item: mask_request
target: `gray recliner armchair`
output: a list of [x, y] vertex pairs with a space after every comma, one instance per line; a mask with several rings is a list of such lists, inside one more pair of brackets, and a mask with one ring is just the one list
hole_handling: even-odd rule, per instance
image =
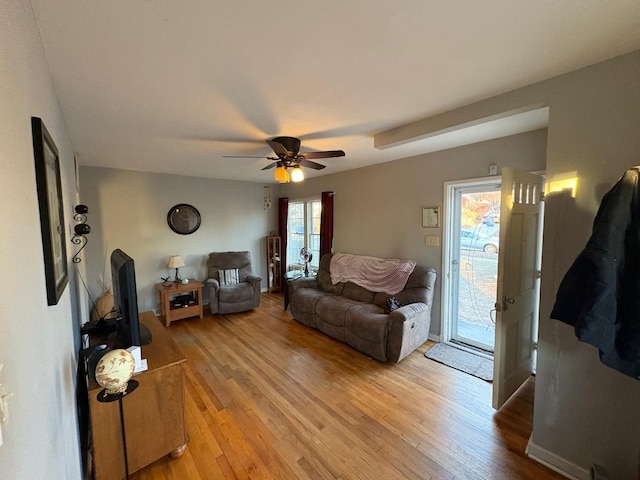
[[261, 285], [261, 277], [252, 273], [251, 258], [250, 252], [245, 251], [237, 252], [214, 252], [210, 254], [207, 262], [208, 276], [206, 283], [209, 295], [209, 306], [212, 314], [222, 314], [240, 312], [250, 310], [260, 305]]

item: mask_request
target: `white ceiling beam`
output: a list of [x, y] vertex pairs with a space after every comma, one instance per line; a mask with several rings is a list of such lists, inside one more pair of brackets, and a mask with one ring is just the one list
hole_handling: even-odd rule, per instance
[[[543, 104], [533, 104], [505, 111], [500, 111], [479, 117], [474, 114], [474, 109], [462, 108], [393, 128], [374, 135], [374, 148], [381, 150], [408, 144], [451, 133], [453, 137], [458, 132], [463, 136], [467, 130], [480, 127], [485, 131], [488, 139], [507, 135], [511, 135], [545, 127], [548, 120], [548, 108]], [[510, 125], [503, 135], [500, 131], [507, 125]]]

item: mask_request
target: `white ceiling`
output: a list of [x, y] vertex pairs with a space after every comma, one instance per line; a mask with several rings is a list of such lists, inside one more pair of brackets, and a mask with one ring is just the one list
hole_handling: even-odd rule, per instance
[[[374, 148], [374, 134], [613, 57], [640, 49], [640, 2], [636, 0], [376, 0], [272, 0], [268, 2], [240, 0], [129, 0], [125, 1], [31, 0], [40, 28], [50, 68], [79, 164], [205, 177], [272, 182], [273, 170], [261, 171], [269, 159], [227, 159], [222, 155], [273, 155], [265, 140], [280, 135], [300, 137], [303, 151], [344, 149], [347, 157], [317, 160], [328, 167], [320, 172], [305, 170], [307, 177], [361, 167], [496, 136], [496, 132], [472, 133], [463, 130], [384, 150]], [[541, 116], [525, 115], [525, 127], [499, 120], [511, 132], [541, 127]]]

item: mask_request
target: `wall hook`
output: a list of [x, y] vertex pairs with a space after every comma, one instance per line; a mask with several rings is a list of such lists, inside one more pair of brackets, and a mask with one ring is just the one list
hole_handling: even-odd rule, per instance
[[87, 219], [88, 207], [85, 205], [76, 205], [75, 210], [74, 220], [81, 223], [74, 226], [74, 235], [71, 240], [71, 242], [77, 245], [82, 245], [73, 257], [73, 263], [80, 263], [82, 259], [78, 256], [85, 247], [87, 243], [86, 235], [87, 235], [91, 232], [90, 226], [86, 223]]

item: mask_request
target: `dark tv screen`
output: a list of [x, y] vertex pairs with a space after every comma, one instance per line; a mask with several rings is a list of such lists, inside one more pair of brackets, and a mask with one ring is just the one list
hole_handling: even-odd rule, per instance
[[119, 248], [112, 252], [111, 259], [111, 267], [114, 301], [115, 307], [119, 318], [116, 323], [118, 336], [118, 347], [127, 348], [134, 345], [141, 346], [140, 335], [140, 327], [139, 322], [134, 260]]

